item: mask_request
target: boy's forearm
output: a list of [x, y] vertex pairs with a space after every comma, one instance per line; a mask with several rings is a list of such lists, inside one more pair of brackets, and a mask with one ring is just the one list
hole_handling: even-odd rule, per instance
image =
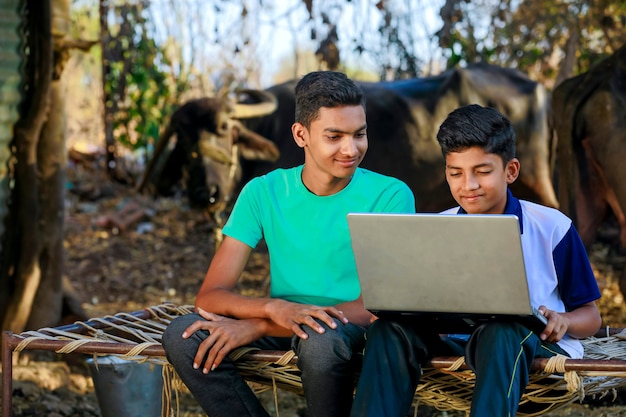
[[267, 306], [272, 300], [268, 298], [264, 298], [248, 297], [237, 294], [230, 290], [219, 288], [215, 288], [208, 291], [201, 291], [197, 296], [195, 303], [195, 307], [200, 307], [207, 311], [217, 314], [240, 319], [249, 319], [256, 318], [269, 319], [267, 312]]
[[370, 324], [375, 320], [375, 316], [367, 310], [365, 309], [361, 298], [359, 297], [358, 299], [353, 301], [339, 304], [335, 306], [338, 310], [341, 310], [351, 323], [366, 327]]
[[273, 299], [246, 297], [224, 289], [216, 289], [203, 294], [199, 294], [196, 300], [195, 306], [212, 313], [238, 319], [246, 319], [253, 323], [257, 326], [259, 333], [259, 338], [264, 336], [279, 337], [289, 337], [293, 336], [293, 332], [289, 329], [283, 327], [272, 321], [267, 312], [267, 306]]

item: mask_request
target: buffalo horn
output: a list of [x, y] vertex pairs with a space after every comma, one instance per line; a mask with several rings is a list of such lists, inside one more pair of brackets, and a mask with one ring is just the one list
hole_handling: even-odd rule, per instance
[[241, 119], [251, 118], [264, 116], [273, 113], [277, 108], [278, 103], [276, 97], [272, 94], [268, 92], [259, 90], [246, 90], [239, 90], [237, 94], [244, 94], [249, 96], [254, 101], [251, 103], [238, 102], [233, 105], [234, 109], [234, 118]]

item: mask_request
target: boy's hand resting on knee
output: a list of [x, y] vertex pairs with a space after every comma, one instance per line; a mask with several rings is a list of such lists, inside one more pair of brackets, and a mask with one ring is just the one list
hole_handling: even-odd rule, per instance
[[278, 325], [290, 330], [299, 337], [306, 340], [308, 337], [307, 333], [302, 329], [301, 325], [307, 325], [315, 331], [319, 333], [324, 333], [324, 327], [319, 324], [315, 319], [319, 319], [331, 328], [336, 328], [335, 318], [339, 320], [343, 323], [349, 323], [343, 312], [334, 307], [321, 307], [313, 305], [300, 304], [278, 299], [272, 299], [266, 306], [266, 311], [269, 318]]
[[193, 366], [195, 369], [199, 369], [204, 361], [203, 371], [205, 374], [216, 368], [231, 351], [237, 348], [248, 344], [258, 339], [262, 336], [262, 327], [258, 323], [260, 319], [252, 319], [244, 320], [228, 318], [217, 314], [207, 312], [198, 307], [197, 311], [205, 320], [199, 320], [195, 322], [184, 331], [182, 335], [183, 338], [188, 338], [199, 330], [204, 330], [210, 333], [208, 337], [200, 344], [194, 359]]

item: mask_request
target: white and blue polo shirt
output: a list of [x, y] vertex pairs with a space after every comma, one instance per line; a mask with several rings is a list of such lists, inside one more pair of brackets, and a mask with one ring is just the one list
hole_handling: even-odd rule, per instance
[[[558, 210], [523, 200], [516, 199], [509, 189], [504, 214], [514, 214], [519, 218], [522, 245], [532, 307], [537, 308], [544, 304], [548, 309], [559, 312], [572, 311], [586, 303], [599, 299], [601, 295], [584, 246], [571, 220]], [[566, 334], [557, 344], [573, 358], [582, 358], [583, 348], [580, 341]], [[463, 208], [457, 207], [441, 212], [445, 214], [467, 214]]]

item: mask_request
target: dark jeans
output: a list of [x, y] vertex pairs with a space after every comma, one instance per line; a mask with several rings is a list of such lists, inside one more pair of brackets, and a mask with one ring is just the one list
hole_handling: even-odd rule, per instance
[[[379, 319], [370, 326], [367, 333], [367, 340], [363, 365], [350, 417], [405, 417], [409, 411], [421, 374], [421, 363], [435, 355], [458, 355], [460, 345], [442, 340], [437, 334], [423, 332], [415, 325]], [[530, 368], [535, 357], [550, 357], [558, 354], [567, 354], [555, 344], [542, 343], [538, 336], [522, 325], [511, 323], [492, 323], [478, 328], [464, 347], [467, 364], [475, 371], [476, 379], [471, 408], [471, 416], [482, 417], [493, 417], [514, 416], [529, 378]]]
[[[304, 326], [309, 338], [305, 340], [298, 338], [279, 338], [265, 337], [250, 345], [261, 349], [280, 350], [294, 349], [297, 355], [307, 406], [307, 417], [343, 417], [349, 415], [354, 388], [354, 372], [360, 364], [360, 354], [363, 348], [365, 328], [351, 324], [345, 325], [336, 320], [337, 328], [333, 330], [322, 324], [327, 331], [321, 335]], [[211, 417], [225, 417], [268, 416], [268, 414], [241, 376], [231, 359], [225, 359], [219, 367], [207, 374], [203, 374], [202, 369], [193, 369], [193, 359], [201, 342], [208, 336], [208, 332], [197, 332], [186, 340], [181, 337], [183, 331], [195, 321], [202, 319], [198, 314], [176, 317], [164, 331], [162, 342], [169, 361], [207, 414]]]

